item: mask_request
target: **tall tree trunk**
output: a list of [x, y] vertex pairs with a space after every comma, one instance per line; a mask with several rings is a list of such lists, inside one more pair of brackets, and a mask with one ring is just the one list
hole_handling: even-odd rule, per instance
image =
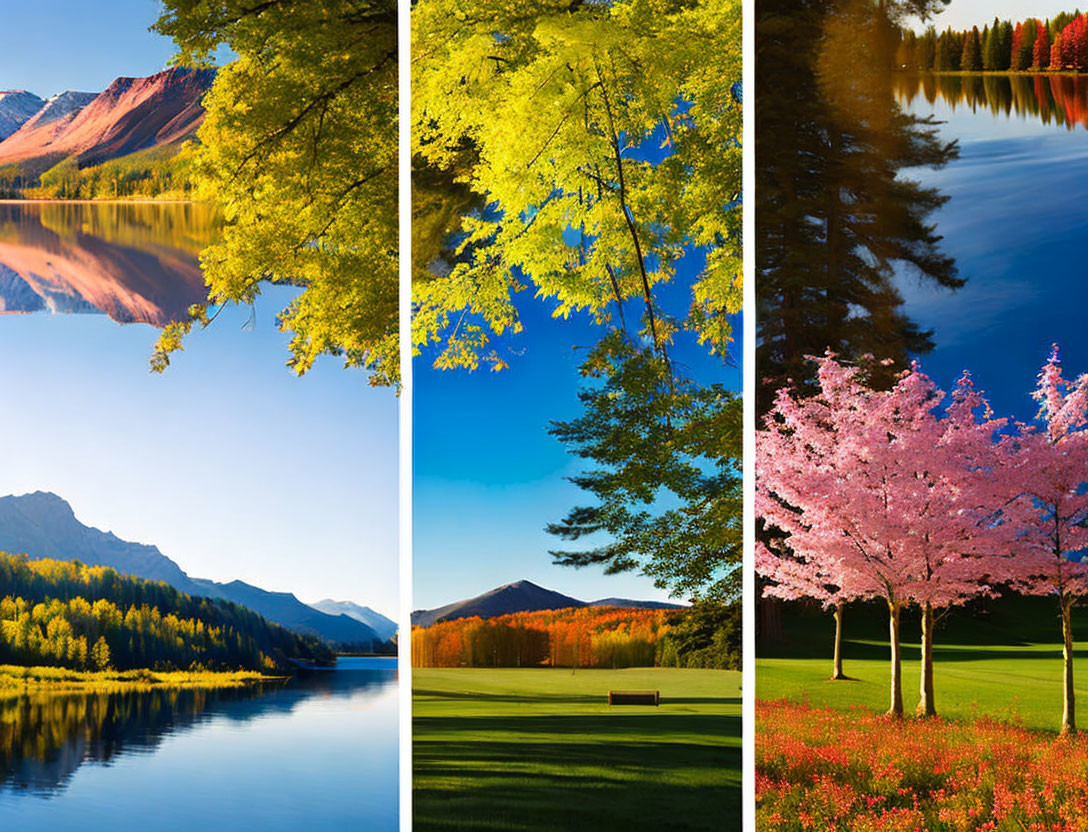
[[934, 615], [931, 603], [927, 601], [923, 604], [922, 627], [920, 700], [916, 711], [916, 715], [928, 717], [936, 716], [934, 693], [933, 664], [933, 637]]
[[840, 601], [835, 607], [834, 612], [835, 628], [834, 659], [832, 680], [841, 680], [847, 678], [843, 671], [842, 654], [842, 635], [844, 608], [844, 603]]
[[888, 715], [896, 719], [901, 719], [904, 715], [902, 688], [900, 644], [900, 602], [889, 600], [890, 624], [891, 660], [891, 688], [890, 693], [891, 699]]
[[1073, 683], [1073, 641], [1071, 625], [1071, 610], [1073, 599], [1063, 596], [1061, 599], [1063, 643], [1064, 676], [1063, 681], [1063, 714], [1060, 735], [1067, 736], [1076, 733], [1075, 704], [1075, 693]]

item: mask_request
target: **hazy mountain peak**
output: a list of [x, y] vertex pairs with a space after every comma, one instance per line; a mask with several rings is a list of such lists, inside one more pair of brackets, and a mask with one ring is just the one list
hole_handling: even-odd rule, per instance
[[309, 605], [315, 609], [330, 615], [343, 615], [360, 622], [364, 624], [376, 632], [381, 639], [388, 640], [397, 632], [398, 626], [394, 621], [366, 606], [362, 606], [350, 601], [338, 601], [331, 599], [324, 599]]

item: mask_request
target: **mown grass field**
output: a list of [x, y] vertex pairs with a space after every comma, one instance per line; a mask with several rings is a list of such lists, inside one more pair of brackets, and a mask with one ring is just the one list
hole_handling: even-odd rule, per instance
[[[446, 669], [414, 668], [413, 673], [414, 829], [425, 830], [740, 830], [740, 673], [731, 671], [664, 669]], [[608, 690], [661, 690], [661, 706], [607, 706]]]
[[[1051, 599], [1012, 598], [992, 603], [985, 608], [948, 615], [936, 632], [934, 648], [936, 703], [940, 716], [956, 719], [986, 716], [1022, 721], [1024, 727], [1057, 731], [1062, 711], [1062, 659], [1057, 604]], [[773, 644], [761, 643], [757, 649], [756, 694], [758, 700], [806, 700], [810, 705], [840, 708], [862, 705], [879, 713], [887, 710], [889, 699], [889, 656], [883, 611], [878, 608], [847, 610], [844, 632], [844, 669], [849, 681], [830, 681], [834, 627], [832, 616], [787, 608], [783, 613], [783, 641]], [[1074, 608], [1075, 677], [1081, 727], [1088, 727], [1088, 609]], [[920, 645], [917, 621], [906, 616], [903, 625], [903, 672], [904, 706], [909, 715], [918, 701]]]

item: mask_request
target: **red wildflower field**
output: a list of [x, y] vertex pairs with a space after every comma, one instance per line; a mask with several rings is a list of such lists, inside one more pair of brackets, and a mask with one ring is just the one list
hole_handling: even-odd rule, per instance
[[984, 718], [956, 723], [936, 718], [895, 721], [861, 708], [846, 711], [810, 707], [800, 702], [757, 702], [756, 717], [756, 773], [757, 828], [761, 830], [852, 830], [1024, 830], [1058, 832], [1088, 829], [1088, 737], [1059, 738], [1056, 734], [1028, 730], [1013, 723]]

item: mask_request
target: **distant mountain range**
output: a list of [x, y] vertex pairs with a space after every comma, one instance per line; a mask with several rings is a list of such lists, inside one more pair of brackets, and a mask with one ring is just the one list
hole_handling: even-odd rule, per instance
[[[373, 649], [388, 641], [392, 634], [383, 635], [360, 618], [342, 613], [329, 613], [302, 603], [292, 593], [268, 591], [241, 581], [222, 583], [190, 577], [171, 559], [154, 546], [124, 541], [114, 534], [81, 524], [66, 501], [51, 492], [36, 492], [28, 495], [0, 497], [0, 551], [40, 558], [78, 560], [86, 564], [112, 567], [121, 573], [164, 582], [191, 595], [225, 599], [244, 606], [298, 633], [315, 635], [336, 646]], [[383, 633], [387, 633], [391, 621], [363, 607], [359, 608], [377, 617]]]
[[325, 599], [309, 605], [313, 608], [333, 616], [344, 615], [361, 622], [376, 632], [379, 637], [385, 640], [391, 639], [398, 629], [398, 624], [368, 607], [359, 605], [349, 601], [337, 601], [329, 599]]
[[496, 588], [473, 598], [456, 602], [431, 610], [417, 610], [412, 613], [411, 621], [414, 626], [430, 626], [439, 622], [474, 616], [486, 619], [512, 613], [563, 609], [575, 607], [612, 607], [658, 609], [679, 609], [682, 605], [660, 602], [610, 598], [587, 602], [539, 586], [527, 580], [521, 580]]
[[68, 91], [45, 100], [25, 91], [0, 92], [0, 167], [18, 163], [25, 176], [35, 177], [64, 159], [71, 159], [81, 168], [150, 148], [177, 145], [194, 135], [206, 115], [200, 101], [214, 82], [214, 69], [190, 69], [175, 67], [145, 78], [119, 77], [102, 93]]

